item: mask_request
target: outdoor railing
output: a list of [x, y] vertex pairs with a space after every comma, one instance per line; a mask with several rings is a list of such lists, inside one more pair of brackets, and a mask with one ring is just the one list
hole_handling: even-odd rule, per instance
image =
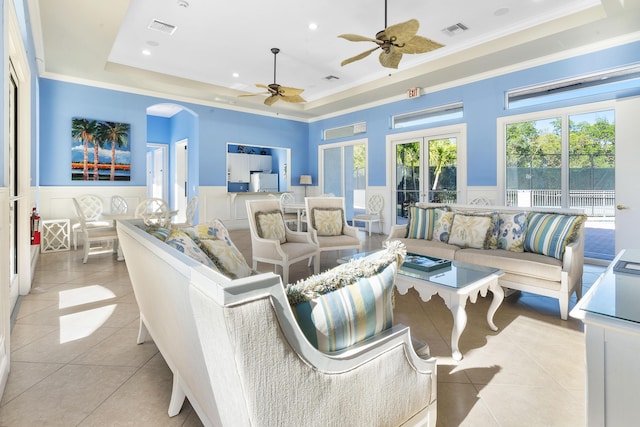
[[[615, 191], [611, 190], [573, 190], [569, 192], [569, 207], [573, 209], [583, 209], [588, 216], [600, 216], [602, 217], [615, 216]], [[561, 190], [507, 190], [507, 198], [506, 203], [508, 206], [535, 207], [545, 207], [556, 208], [561, 207]]]

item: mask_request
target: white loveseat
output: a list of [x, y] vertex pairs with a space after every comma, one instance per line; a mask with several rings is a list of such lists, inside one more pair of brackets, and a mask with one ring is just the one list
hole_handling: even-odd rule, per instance
[[117, 228], [140, 313], [140, 343], [149, 333], [175, 376], [168, 415], [177, 415], [186, 396], [206, 426], [312, 426], [347, 425], [351, 426], [436, 425], [436, 359], [419, 357], [413, 348], [408, 327], [397, 325], [341, 351], [330, 353], [321, 352], [311, 345], [296, 322], [279, 276], [272, 273], [258, 274], [233, 280], [201, 264], [139, 228], [142, 224], [134, 220], [118, 222]]
[[[520, 252], [504, 249], [490, 248], [486, 240], [483, 247], [469, 247], [463, 244], [453, 244], [446, 238], [409, 238], [411, 217], [408, 224], [393, 226], [387, 240], [399, 240], [405, 244], [408, 252], [493, 267], [503, 270], [504, 274], [499, 281], [502, 287], [529, 292], [558, 299], [561, 319], [567, 320], [570, 296], [575, 292], [579, 300], [582, 294], [582, 278], [584, 259], [584, 216], [581, 210], [563, 209], [546, 209], [468, 205], [450, 205], [435, 203], [418, 203], [414, 207], [429, 210], [447, 210], [453, 214], [486, 215], [525, 213], [556, 214], [579, 218], [573, 231], [570, 241], [557, 257], [547, 255], [543, 253], [524, 250]], [[500, 234], [503, 230], [496, 229], [496, 233]], [[525, 225], [524, 233], [529, 231]], [[450, 231], [444, 227], [445, 234]], [[549, 239], [554, 236], [544, 236]], [[555, 232], [560, 235], [560, 231]]]

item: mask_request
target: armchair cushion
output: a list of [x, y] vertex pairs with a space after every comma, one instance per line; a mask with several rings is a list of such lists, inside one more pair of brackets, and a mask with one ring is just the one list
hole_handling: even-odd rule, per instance
[[317, 232], [317, 236], [337, 236], [343, 234], [344, 214], [342, 208], [326, 208], [314, 207], [312, 213], [312, 226]]
[[311, 344], [320, 350], [326, 352], [338, 351], [377, 334], [392, 326], [393, 320], [392, 295], [398, 265], [402, 263], [406, 253], [405, 246], [396, 240], [387, 244], [387, 249], [364, 258], [354, 259], [322, 274], [316, 275], [287, 286], [286, 291], [295, 316], [302, 331]]
[[273, 240], [277, 240], [281, 243], [286, 243], [286, 228], [282, 214], [283, 213], [279, 210], [256, 212], [255, 217], [257, 232], [260, 238]]

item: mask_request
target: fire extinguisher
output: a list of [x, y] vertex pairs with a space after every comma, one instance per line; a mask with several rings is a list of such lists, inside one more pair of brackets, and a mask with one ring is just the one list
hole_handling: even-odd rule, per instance
[[40, 234], [39, 227], [40, 217], [35, 206], [32, 210], [31, 221], [31, 244], [34, 245], [40, 244]]

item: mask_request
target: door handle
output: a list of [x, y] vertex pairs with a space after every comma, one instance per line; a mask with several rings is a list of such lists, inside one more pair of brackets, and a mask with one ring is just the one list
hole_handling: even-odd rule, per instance
[[631, 208], [629, 207], [624, 205], [618, 204], [617, 206], [616, 204], [616, 209], [619, 210], [628, 210]]

